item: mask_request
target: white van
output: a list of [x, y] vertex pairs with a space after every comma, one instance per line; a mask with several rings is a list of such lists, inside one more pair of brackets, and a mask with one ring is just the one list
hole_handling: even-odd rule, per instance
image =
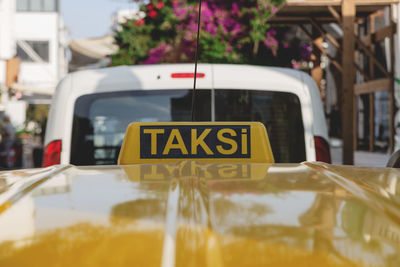
[[[194, 64], [163, 64], [165, 65], [124, 66], [82, 71], [69, 74], [60, 82], [54, 95], [47, 124], [43, 165], [47, 166], [55, 164], [100, 165], [116, 164], [120, 148], [127, 125], [131, 122], [168, 121], [190, 121]], [[243, 65], [211, 64], [199, 64], [198, 68], [195, 116], [197, 121], [262, 121], [266, 126], [276, 162], [330, 161], [327, 128], [319, 92], [311, 77], [303, 72], [290, 69]]]

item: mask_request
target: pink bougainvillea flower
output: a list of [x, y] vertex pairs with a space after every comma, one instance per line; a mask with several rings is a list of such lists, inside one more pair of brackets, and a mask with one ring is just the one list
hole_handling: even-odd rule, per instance
[[151, 3], [150, 3], [146, 5], [146, 9], [149, 11], [152, 11], [154, 9], [154, 5]]
[[135, 23], [136, 26], [140, 26], [144, 24], [145, 24], [145, 23], [144, 19], [139, 19], [141, 20], [137, 20]]
[[239, 23], [235, 23], [231, 30], [231, 32], [232, 36], [236, 36], [235, 37], [240, 33], [241, 29], [241, 25]]
[[240, 11], [239, 7], [237, 3], [233, 3], [232, 6], [231, 12], [234, 13], [238, 13]]
[[310, 44], [306, 43], [300, 46], [300, 55], [302, 60], [306, 61], [310, 61], [311, 59], [311, 53], [312, 49]]
[[[212, 60], [217, 56], [219, 61], [224, 55], [227, 62], [239, 62], [246, 57], [252, 55], [252, 42], [257, 41], [273, 53], [279, 62], [277, 54], [280, 48], [289, 48], [293, 45], [277, 39], [277, 32], [269, 27], [253, 27], [251, 22], [260, 20], [261, 23], [265, 17], [277, 11], [276, 6], [284, 0], [236, 0], [232, 1], [222, 0], [203, 0], [201, 22], [201, 34], [213, 41], [201, 43], [203, 61]], [[193, 58], [197, 32], [198, 12], [198, 1], [190, 0], [127, 0], [137, 2], [146, 17], [142, 19], [134, 20], [131, 25], [147, 30], [138, 35], [149, 34], [147, 28], [154, 39], [150, 47], [142, 47], [140, 43], [135, 44], [134, 56], [132, 60], [136, 64], [143, 63], [143, 54], [148, 53], [144, 64], [167, 62], [171, 60], [175, 62], [187, 62]], [[249, 36], [249, 31], [256, 31], [257, 40]], [[307, 57], [308, 53], [306, 46], [301, 50], [303, 57]], [[122, 42], [120, 50], [126, 50], [128, 45]], [[180, 53], [169, 54], [174, 49], [178, 49]], [[271, 53], [267, 53], [266, 57], [271, 57]], [[166, 44], [170, 49], [164, 50]]]
[[187, 8], [179, 7], [179, 5], [178, 4], [174, 5], [173, 3], [173, 10], [174, 14], [178, 19], [183, 20], [187, 14], [188, 13], [188, 9]]
[[196, 31], [192, 30], [191, 31], [187, 31], [185, 32], [183, 37], [184, 41], [190, 41], [194, 40], [194, 39], [196, 35]]
[[218, 26], [213, 23], [208, 23], [207, 25], [206, 23], [205, 30], [205, 31], [209, 33], [214, 37], [217, 32], [218, 28]]
[[266, 34], [267, 37], [275, 36], [277, 33], [275, 29], [271, 29], [267, 31]]
[[229, 44], [228, 44], [226, 49], [225, 54], [228, 54], [233, 51], [233, 47]]
[[277, 56], [278, 49], [279, 45], [279, 43], [275, 37], [270, 35], [267, 35], [267, 37], [265, 41], [264, 40], [264, 45], [271, 51], [274, 56]]
[[159, 2], [156, 4], [156, 8], [160, 10], [161, 9], [165, 6], [163, 2]]
[[290, 47], [290, 44], [287, 42], [283, 42], [282, 46], [283, 44], [283, 48], [285, 48], [285, 49]]
[[151, 49], [149, 53], [149, 57], [142, 63], [145, 64], [156, 64], [161, 62], [164, 57], [166, 52], [169, 50], [171, 50], [171, 46], [164, 43], [160, 43], [157, 47]]
[[204, 3], [202, 7], [202, 17], [204, 17], [208, 18], [212, 16], [213, 14], [212, 10], [209, 7], [207, 3]]
[[148, 16], [153, 19], [157, 16], [158, 13], [154, 10], [152, 10], [148, 12]]

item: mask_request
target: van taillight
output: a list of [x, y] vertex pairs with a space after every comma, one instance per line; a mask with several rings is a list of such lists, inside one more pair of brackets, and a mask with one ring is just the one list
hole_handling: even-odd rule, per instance
[[[171, 78], [194, 78], [194, 73], [172, 73], [171, 76]], [[205, 76], [205, 74], [203, 73], [197, 73], [197, 78], [204, 78]]]
[[323, 138], [318, 136], [315, 136], [314, 139], [315, 143], [316, 159], [318, 161], [329, 163], [331, 163], [331, 159], [329, 143]]
[[45, 147], [45, 149], [43, 159], [43, 167], [46, 167], [58, 164], [60, 164], [60, 158], [61, 154], [62, 144], [61, 140], [55, 140], [51, 142]]

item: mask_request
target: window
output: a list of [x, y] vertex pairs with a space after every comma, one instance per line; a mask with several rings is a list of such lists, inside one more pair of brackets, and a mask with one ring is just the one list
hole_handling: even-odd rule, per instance
[[57, 8], [57, 1], [55, 0], [43, 0], [43, 11], [52, 12], [50, 11], [55, 11], [59, 10]]
[[[78, 98], [75, 103], [71, 145], [71, 155], [70, 162], [75, 165], [93, 165], [116, 164], [120, 149], [127, 126], [131, 122], [180, 121], [191, 121], [191, 110], [192, 90], [141, 90], [139, 91], [127, 91], [107, 93], [100, 93], [84, 95]], [[276, 162], [301, 162], [306, 160], [304, 132], [300, 100], [296, 95], [291, 93], [257, 90], [241, 90], [220, 89], [214, 90], [215, 98], [215, 121], [260, 121], [266, 125], [272, 149]], [[211, 121], [211, 90], [198, 90], [196, 97], [196, 120], [201, 121]]]
[[298, 97], [291, 93], [256, 90], [224, 90], [215, 90], [216, 115], [215, 115], [216, 121], [258, 121], [264, 123], [266, 127], [275, 161], [279, 163], [295, 163], [305, 161], [306, 158], [304, 132], [300, 101]]
[[24, 43], [28, 46], [23, 47], [27, 49], [23, 49], [20, 44], [17, 44], [17, 56], [24, 62], [34, 62], [34, 55], [30, 55], [29, 50], [31, 50], [31, 52], [35, 52], [44, 62], [49, 62], [49, 42], [47, 41], [24, 41]]
[[58, 0], [17, 0], [17, 11], [22, 12], [57, 12], [58, 10]]
[[[116, 164], [126, 129], [129, 123], [134, 122], [177, 121], [191, 121], [191, 112], [192, 90], [154, 90], [148, 91], [140, 90], [142, 91], [103, 93], [80, 96], [75, 103], [71, 145], [71, 163], [77, 165], [95, 165]], [[196, 107], [197, 120], [202, 121], [211, 121], [211, 90], [198, 90], [196, 93], [196, 100], [198, 104]]]
[[29, 11], [29, 0], [18, 0], [17, 3], [17, 11]]
[[42, 1], [38, 0], [30, 0], [30, 11], [38, 12], [42, 11]]

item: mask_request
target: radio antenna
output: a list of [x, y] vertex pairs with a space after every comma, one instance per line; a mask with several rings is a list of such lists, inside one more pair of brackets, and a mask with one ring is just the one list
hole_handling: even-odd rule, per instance
[[192, 104], [191, 117], [192, 121], [195, 121], [195, 106], [196, 94], [196, 90], [197, 70], [198, 57], [199, 43], [200, 26], [201, 22], [201, 10], [202, 0], [199, 0], [198, 20], [197, 38], [196, 42], [195, 59], [194, 81], [194, 84], [192, 94]]

